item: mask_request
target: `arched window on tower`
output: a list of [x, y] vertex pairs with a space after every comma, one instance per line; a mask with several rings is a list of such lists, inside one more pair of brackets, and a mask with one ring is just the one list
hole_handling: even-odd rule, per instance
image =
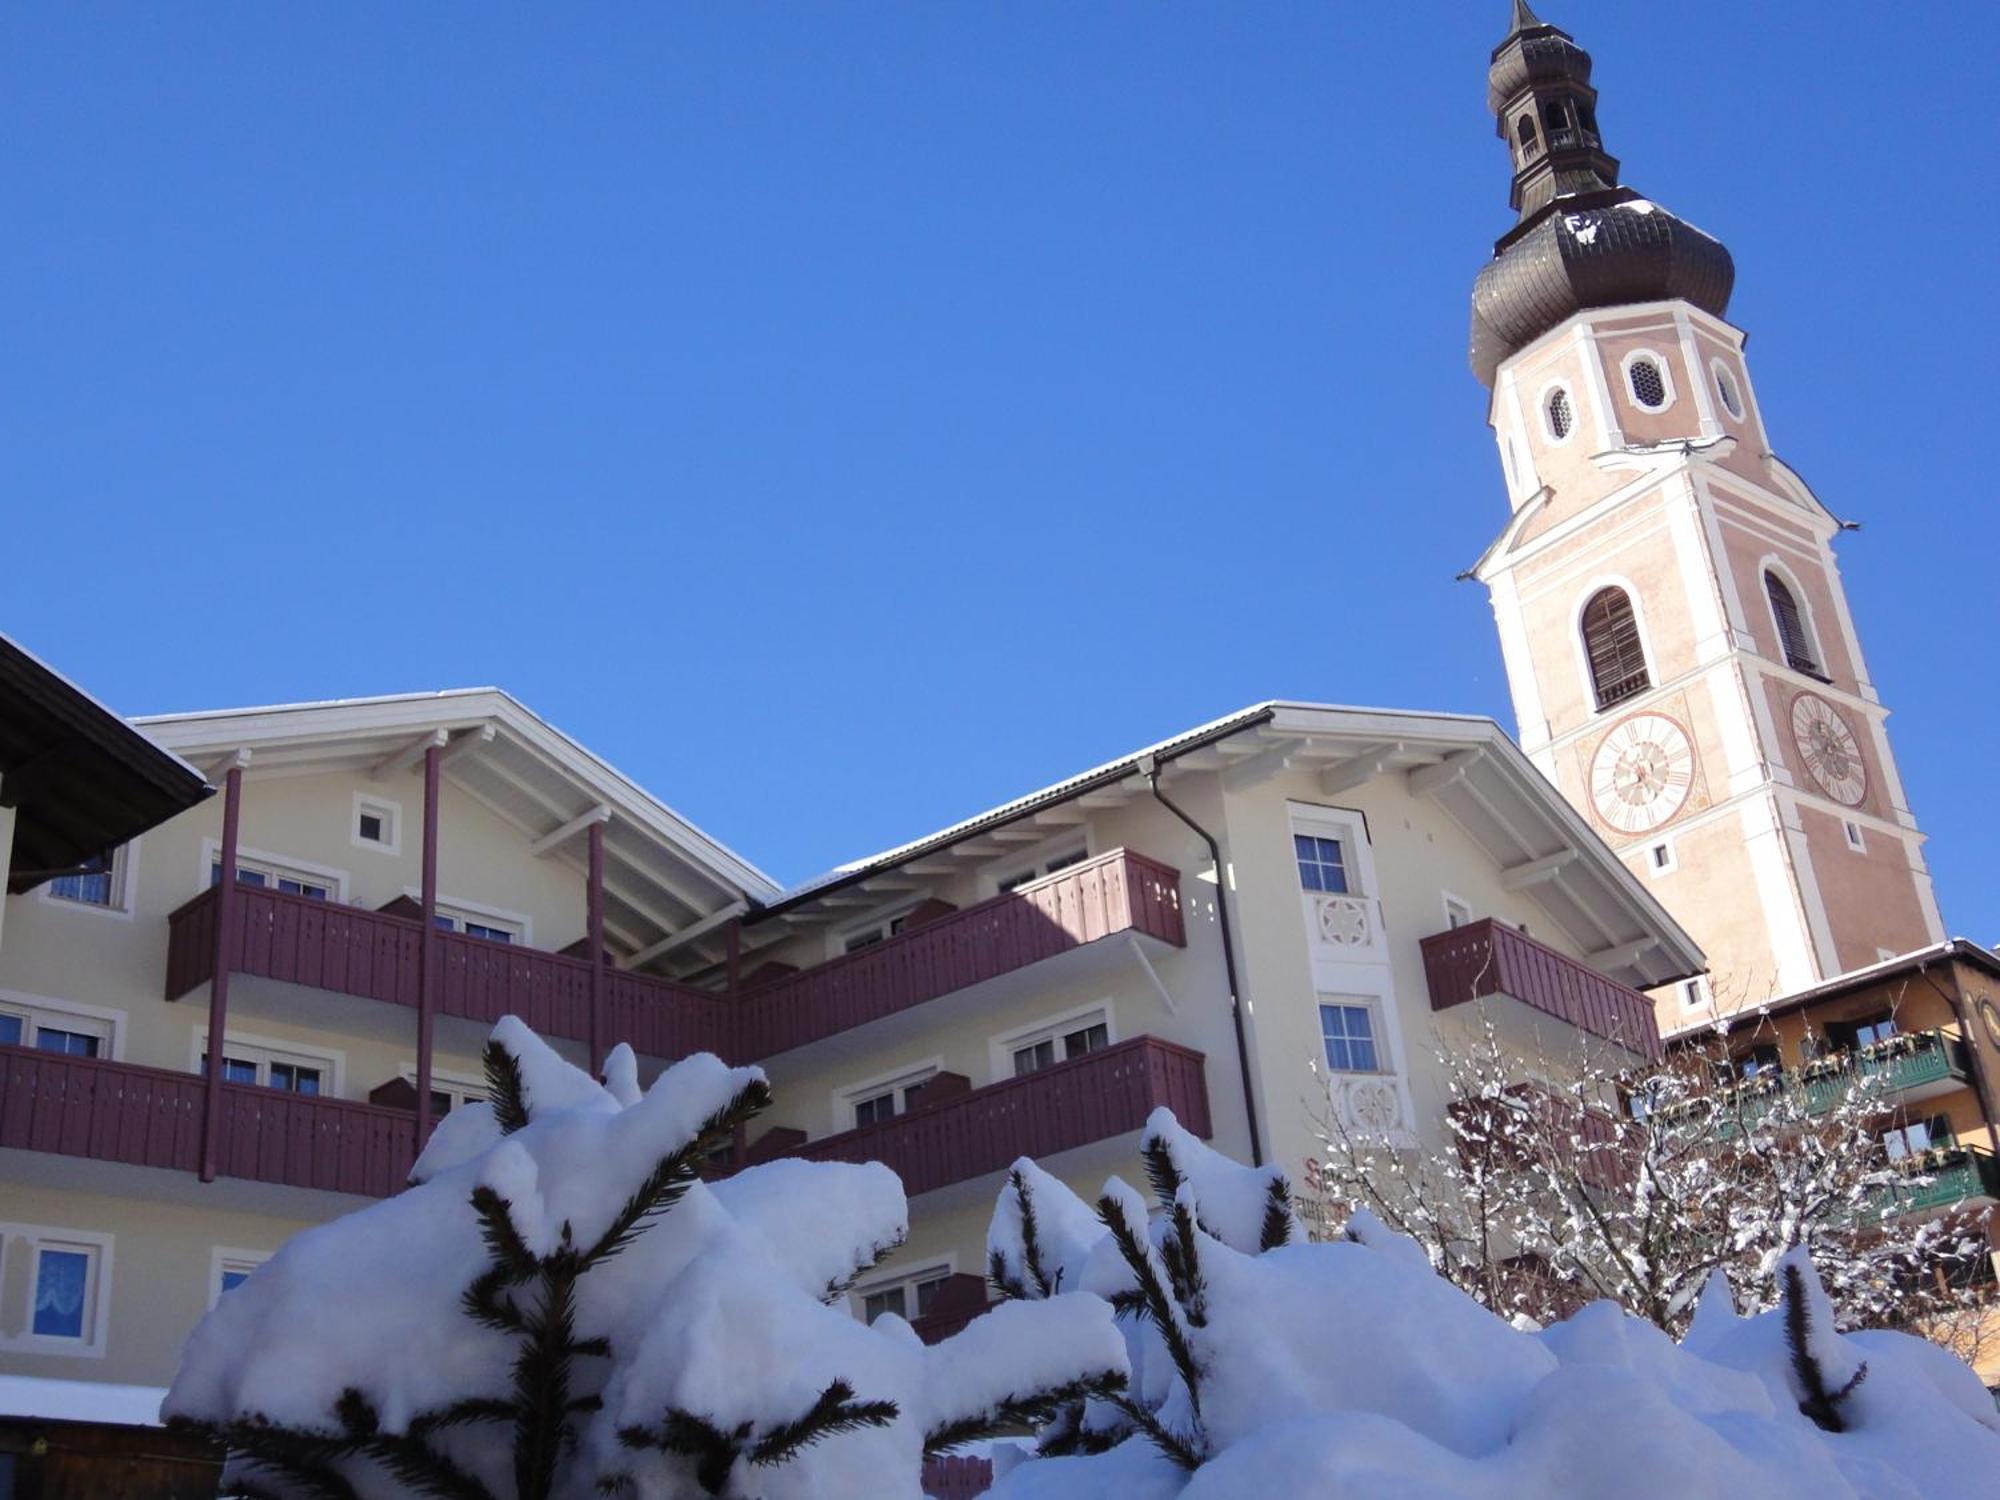
[[1517, 134], [1521, 159], [1524, 163], [1534, 158], [1540, 152], [1540, 140], [1532, 113], [1525, 113], [1518, 119]]
[[1586, 602], [1581, 619], [1583, 639], [1598, 709], [1606, 709], [1649, 688], [1650, 681], [1635, 612], [1625, 590], [1614, 586], [1601, 589]]
[[1788, 665], [1794, 669], [1817, 677], [1823, 674], [1804, 614], [1792, 591], [1775, 572], [1767, 570], [1764, 575], [1764, 585], [1778, 632], [1781, 647]]

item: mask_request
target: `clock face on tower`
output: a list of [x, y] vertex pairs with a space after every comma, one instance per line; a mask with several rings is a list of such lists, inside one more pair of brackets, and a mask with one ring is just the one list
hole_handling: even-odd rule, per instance
[[1811, 777], [1828, 796], [1845, 806], [1859, 806], [1867, 792], [1867, 772], [1855, 734], [1832, 705], [1814, 693], [1801, 693], [1793, 702], [1791, 713], [1792, 734], [1798, 751]]
[[1679, 812], [1692, 789], [1695, 754], [1687, 734], [1675, 720], [1659, 713], [1639, 713], [1614, 726], [1599, 745], [1591, 763], [1590, 790], [1593, 806], [1602, 820], [1613, 829], [1626, 834], [1644, 833], [1663, 825]]

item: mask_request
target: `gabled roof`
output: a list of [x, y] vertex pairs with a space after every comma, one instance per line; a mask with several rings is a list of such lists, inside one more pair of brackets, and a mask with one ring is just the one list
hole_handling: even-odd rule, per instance
[[767, 875], [503, 690], [490, 687], [154, 716], [136, 721], [157, 739], [199, 763], [248, 752], [246, 773], [252, 780], [350, 770], [367, 773], [392, 784], [420, 769], [426, 744], [442, 735], [444, 776], [554, 856], [580, 865], [585, 840], [577, 836], [592, 820], [605, 823], [607, 928], [621, 945], [642, 959], [722, 912], [774, 896], [780, 888]]
[[1196, 727], [796, 887], [748, 919], [804, 918], [825, 898], [874, 881], [944, 850], [963, 850], [1011, 824], [1049, 819], [1066, 802], [1101, 808], [1148, 794], [1147, 769], [1157, 766], [1163, 783], [1194, 772], [1228, 771], [1236, 777], [1289, 764], [1317, 767], [1323, 787], [1358, 786], [1378, 775], [1409, 773], [1499, 865], [1523, 885], [1532, 883], [1542, 904], [1600, 969], [1640, 988], [1652, 988], [1702, 971], [1705, 960], [1692, 940], [1495, 721], [1487, 717], [1271, 700]]
[[7, 892], [20, 893], [140, 835], [203, 799], [212, 792], [198, 771], [162, 747], [11, 639], [0, 635], [0, 798], [16, 809], [10, 861], [0, 849], [0, 862], [7, 863]]

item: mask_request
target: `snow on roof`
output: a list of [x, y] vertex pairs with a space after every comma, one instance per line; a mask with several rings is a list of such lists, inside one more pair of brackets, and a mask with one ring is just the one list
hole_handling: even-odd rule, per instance
[[161, 1388], [88, 1381], [9, 1375], [0, 1375], [0, 1415], [48, 1420], [107, 1423], [130, 1426], [160, 1426], [160, 1406], [166, 1392]]

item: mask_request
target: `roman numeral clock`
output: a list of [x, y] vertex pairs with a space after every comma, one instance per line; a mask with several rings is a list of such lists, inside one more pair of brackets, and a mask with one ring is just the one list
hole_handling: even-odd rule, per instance
[[1591, 762], [1589, 785], [1594, 809], [1606, 825], [1629, 836], [1649, 832], [1671, 820], [1686, 803], [1693, 781], [1695, 754], [1687, 732], [1673, 719], [1661, 713], [1641, 712], [1621, 721], [1604, 736]]

